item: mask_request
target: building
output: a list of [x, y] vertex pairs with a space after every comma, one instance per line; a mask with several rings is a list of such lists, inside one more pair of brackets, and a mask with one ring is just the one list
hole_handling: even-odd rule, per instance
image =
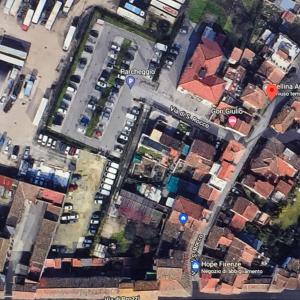
[[228, 60], [229, 63], [233, 65], [237, 64], [240, 60], [242, 56], [243, 52], [243, 50], [237, 47], [235, 47], [232, 52]]
[[268, 182], [257, 179], [252, 175], [246, 175], [243, 180], [242, 183], [243, 185], [251, 191], [255, 193], [260, 197], [264, 199], [265, 199], [269, 198], [274, 190], [274, 186]]
[[246, 150], [245, 146], [235, 140], [230, 140], [222, 155], [222, 160], [232, 163], [236, 165], [238, 164], [243, 157], [243, 156], [246, 151]]
[[284, 133], [293, 125], [295, 120], [296, 112], [293, 108], [289, 107], [286, 107], [278, 113], [278, 115], [273, 119], [271, 123], [271, 127], [277, 132], [282, 134], [283, 133]]
[[248, 109], [256, 111], [259, 110], [263, 109], [267, 106], [268, 102], [268, 100], [267, 96], [263, 90], [258, 87], [253, 85], [254, 84], [248, 84], [244, 90], [240, 99], [243, 103], [243, 106]]
[[287, 73], [290, 69], [291, 65], [296, 58], [300, 52], [300, 50], [297, 44], [292, 41], [286, 36], [282, 34], [279, 34], [279, 35], [275, 41], [271, 49], [272, 53], [269, 58], [273, 63]]
[[286, 72], [284, 71], [274, 63], [273, 62], [269, 60], [265, 60], [262, 64], [258, 70], [258, 74], [262, 76], [264, 79], [264, 83], [266, 84], [268, 83], [279, 84], [282, 80], [286, 74]]
[[208, 39], [203, 39], [196, 49], [191, 59], [188, 63], [180, 79], [178, 87], [178, 91], [194, 96], [208, 104], [216, 106], [219, 102], [225, 90], [226, 82], [217, 75], [217, 72], [223, 59], [223, 53], [218, 43]]

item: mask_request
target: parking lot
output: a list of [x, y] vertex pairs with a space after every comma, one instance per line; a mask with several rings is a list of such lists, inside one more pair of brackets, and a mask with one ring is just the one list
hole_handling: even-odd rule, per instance
[[72, 210], [78, 214], [78, 221], [73, 223], [64, 224], [60, 224], [54, 240], [53, 245], [65, 246], [67, 248], [67, 252], [73, 253], [78, 248], [82, 248], [83, 237], [89, 235], [88, 230], [91, 217], [93, 212], [100, 210], [100, 204], [95, 204], [94, 199], [95, 194], [99, 186], [105, 164], [106, 164], [106, 159], [100, 156], [92, 154], [86, 151], [81, 151], [77, 164], [75, 173], [80, 175], [82, 177], [74, 183], [72, 189], [75, 189], [67, 195], [65, 203], [69, 203], [73, 206]]
[[[54, 129], [80, 142], [95, 148], [100, 148], [105, 151], [110, 151], [114, 149], [118, 136], [125, 126], [126, 119], [126, 115], [134, 104], [130, 88], [125, 85], [121, 87], [119, 93], [114, 96], [114, 106], [110, 115], [109, 122], [106, 123], [100, 139], [87, 137], [80, 129], [79, 121], [87, 111], [88, 100], [92, 96], [96, 98], [100, 98], [100, 93], [94, 89], [99, 77], [109, 60], [108, 55], [112, 42], [121, 44], [125, 39], [131, 41], [131, 45], [138, 45], [138, 50], [134, 55], [134, 60], [131, 64], [130, 69], [147, 70], [150, 59], [153, 55], [153, 44], [146, 40], [132, 33], [126, 31], [107, 23], [104, 23], [102, 31], [99, 32], [98, 42], [93, 45], [94, 49], [89, 66], [85, 72], [84, 76], [81, 80], [75, 96], [74, 97], [61, 127], [53, 126]], [[139, 81], [138, 76], [135, 81]], [[90, 115], [86, 117], [90, 118]]]

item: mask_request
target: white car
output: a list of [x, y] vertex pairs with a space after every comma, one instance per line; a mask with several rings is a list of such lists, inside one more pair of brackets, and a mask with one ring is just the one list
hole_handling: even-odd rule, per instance
[[67, 113], [67, 110], [63, 108], [60, 108], [56, 111], [64, 115], [68, 114]]
[[115, 60], [117, 59], [117, 54], [113, 53], [111, 53], [110, 52], [109, 57]]
[[114, 43], [112, 43], [111, 46], [111, 50], [120, 51], [121, 50], [120, 46]]
[[118, 74], [117, 77], [118, 78], [122, 80], [125, 80], [126, 78], [126, 76], [122, 74]]
[[127, 132], [131, 132], [132, 131], [132, 127], [126, 126], [125, 125], [124, 130]]
[[80, 149], [76, 149], [74, 156], [76, 159], [79, 157]]
[[98, 81], [97, 84], [99, 86], [102, 88], [106, 88], [107, 87], [107, 83], [100, 81]]
[[51, 147], [53, 139], [51, 138], [49, 138], [47, 142], [47, 147]]
[[43, 135], [44, 134], [39, 134], [38, 141], [36, 142], [41, 143], [42, 143]]
[[57, 141], [55, 140], [53, 140], [51, 147], [53, 150], [56, 149]]
[[48, 136], [46, 135], [44, 135], [42, 141], [42, 145], [45, 146], [46, 146], [48, 140]]

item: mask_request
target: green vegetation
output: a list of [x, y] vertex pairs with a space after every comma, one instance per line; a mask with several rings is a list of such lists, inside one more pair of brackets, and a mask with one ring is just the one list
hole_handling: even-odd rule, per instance
[[130, 246], [131, 242], [127, 239], [126, 239], [125, 235], [125, 231], [123, 230], [122, 232], [116, 233], [111, 236], [111, 239], [116, 241], [119, 253], [126, 253], [128, 250]]
[[143, 156], [147, 156], [147, 155], [153, 158], [153, 159], [160, 160], [162, 159], [162, 155], [159, 153], [155, 151], [150, 149], [143, 146], [140, 146], [137, 152], [137, 154], [139, 154]]
[[278, 222], [280, 227], [283, 229], [286, 229], [295, 224], [298, 222], [300, 215], [300, 194], [298, 191], [297, 197], [297, 201], [296, 199], [295, 203], [289, 204], [284, 208], [282, 210], [276, 222]]
[[225, 25], [224, 26], [224, 31], [228, 33], [231, 33], [233, 30], [233, 25], [231, 16], [229, 16], [226, 21]]
[[206, 14], [210, 14], [214, 15], [218, 18], [217, 22], [221, 24], [222, 26], [225, 24], [226, 20], [226, 14], [222, 6], [221, 6], [210, 0], [191, 0], [191, 2], [189, 10], [189, 17], [191, 21], [197, 23], [203, 20], [203, 18]]

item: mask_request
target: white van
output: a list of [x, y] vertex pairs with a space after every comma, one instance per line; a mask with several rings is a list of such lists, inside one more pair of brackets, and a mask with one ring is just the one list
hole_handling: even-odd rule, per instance
[[110, 185], [103, 183], [102, 185], [101, 183], [101, 188], [107, 190], [107, 191], [111, 191], [111, 187], [112, 189], [111, 185]]
[[102, 188], [99, 192], [100, 194], [106, 196], [110, 196], [110, 191], [103, 189]]
[[105, 178], [103, 181], [103, 183], [110, 185], [113, 185], [114, 181], [108, 178]]
[[108, 178], [112, 180], [115, 180], [116, 176], [115, 174], [110, 173], [106, 172], [104, 175], [104, 177]]
[[114, 162], [109, 162], [108, 166], [109, 164], [109, 166], [118, 170], [119, 168], [119, 164]]
[[107, 167], [106, 170], [108, 173], [117, 174], [117, 170], [116, 169], [111, 167]]

